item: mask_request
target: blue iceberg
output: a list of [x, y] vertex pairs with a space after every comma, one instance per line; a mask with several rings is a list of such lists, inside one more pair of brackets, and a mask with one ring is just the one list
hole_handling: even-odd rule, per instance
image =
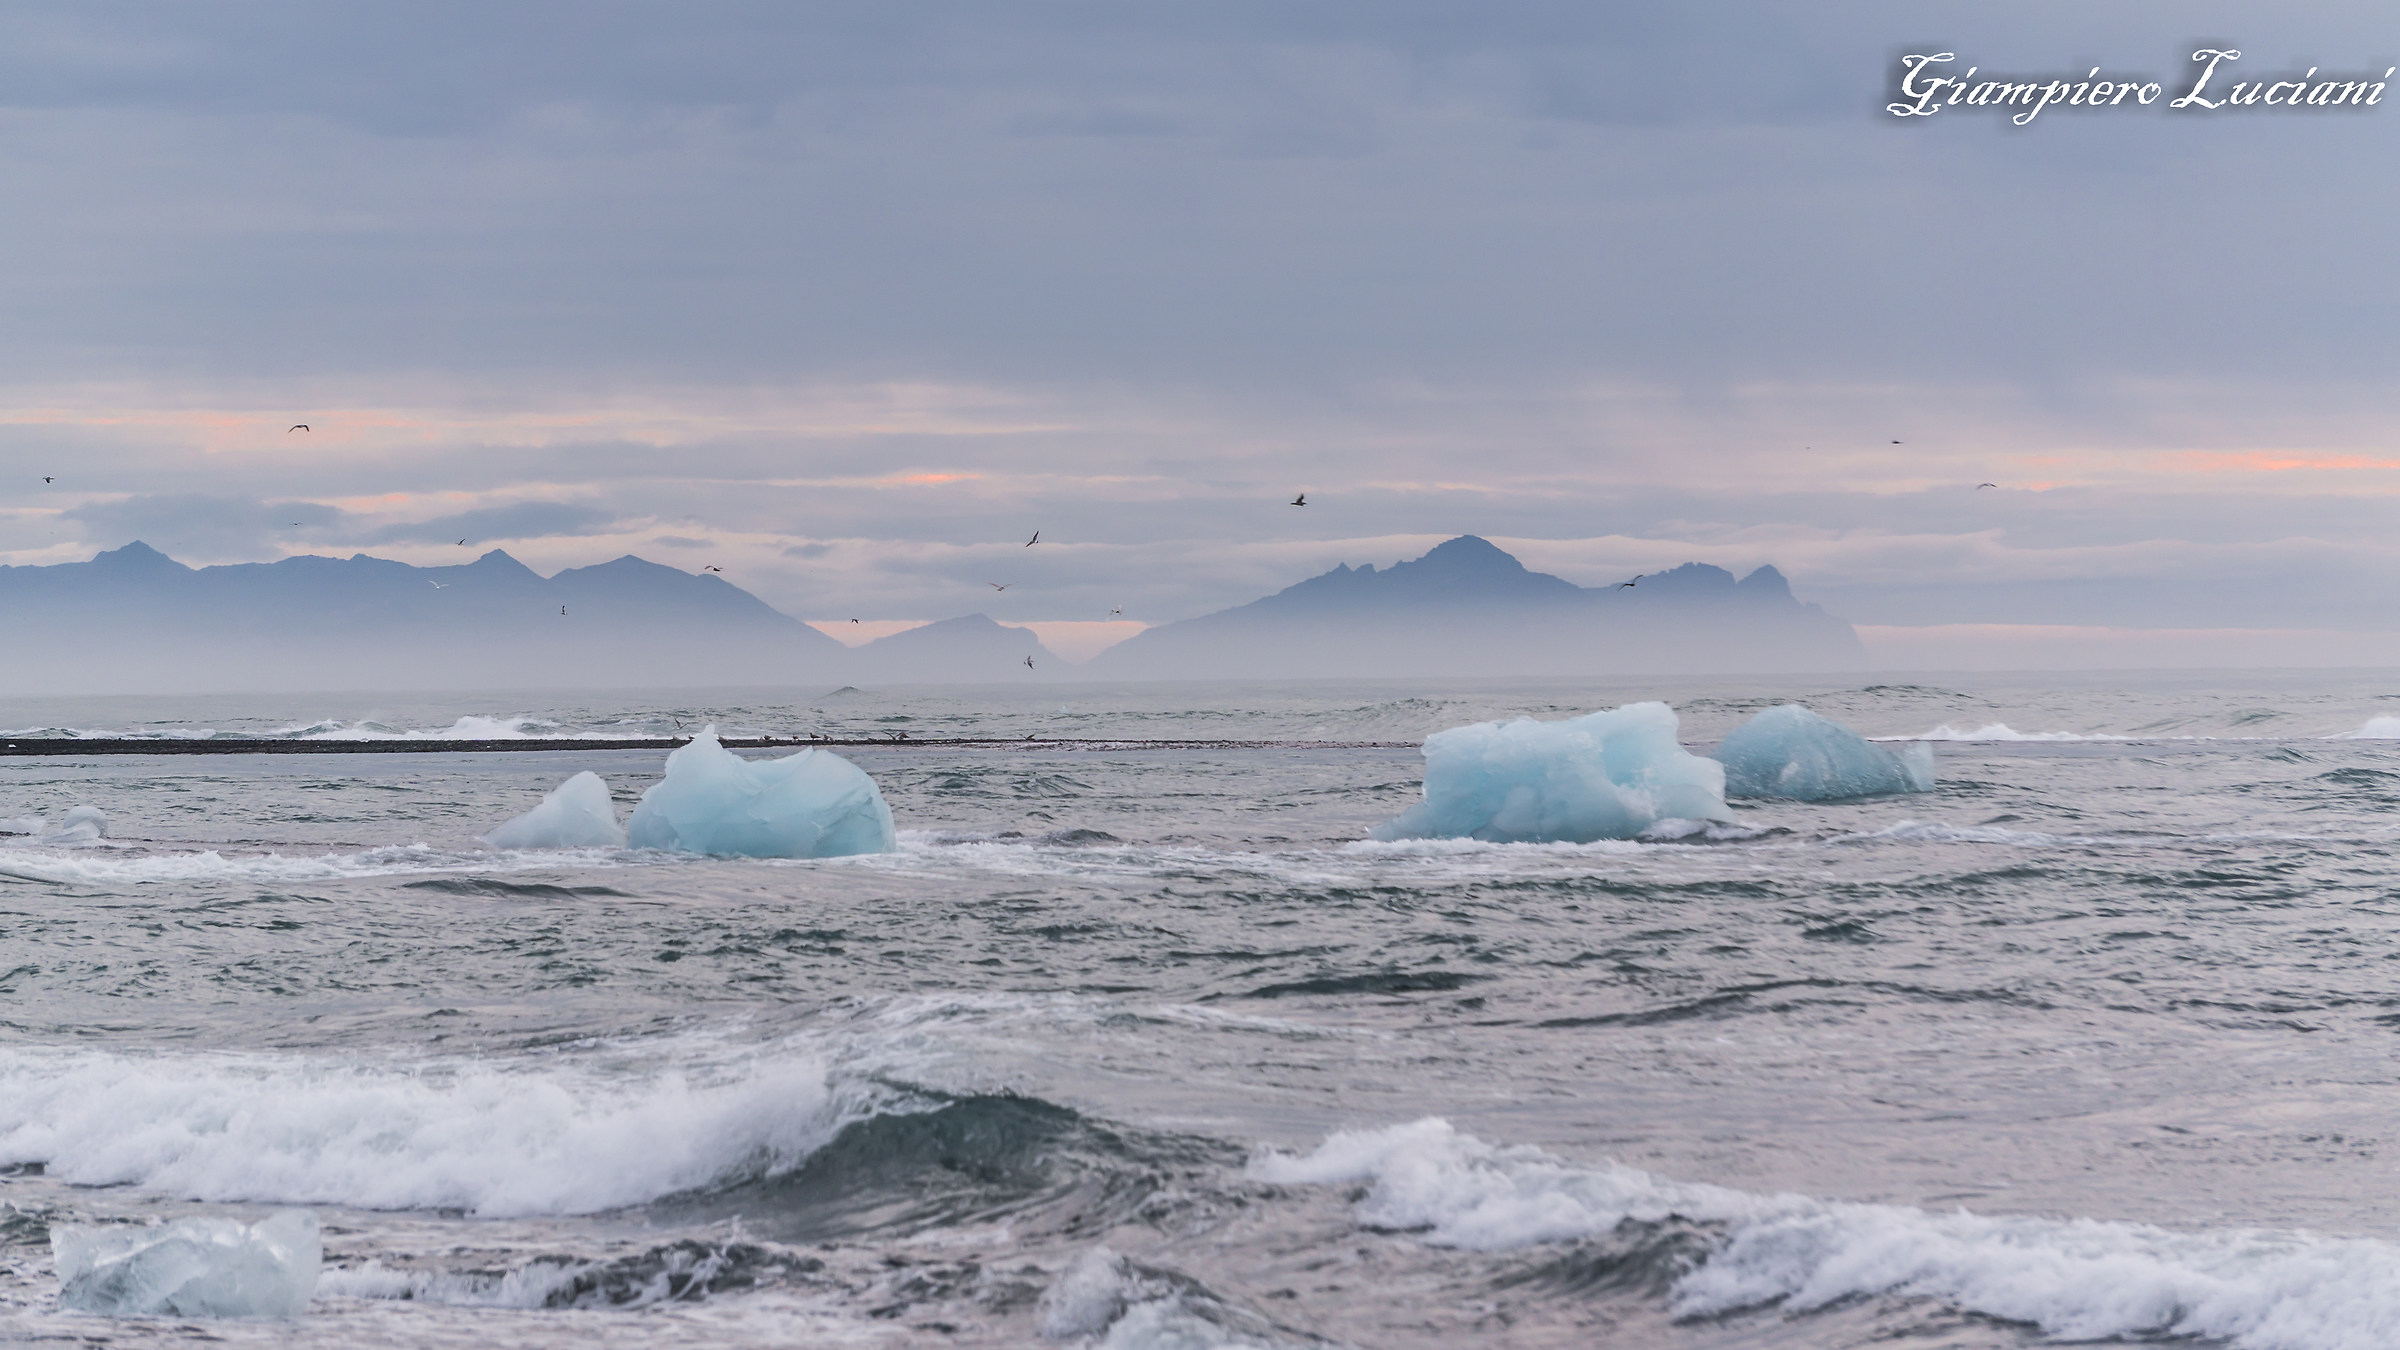
[[483, 842], [495, 848], [625, 847], [628, 833], [618, 822], [608, 785], [597, 774], [587, 771], [574, 775], [547, 795], [536, 807], [509, 820], [483, 837]]
[[1584, 842], [1637, 837], [1666, 820], [1731, 821], [1724, 794], [1724, 769], [1714, 761], [1689, 754], [1679, 744], [1677, 715], [1665, 704], [1652, 701], [1550, 723], [1523, 718], [1448, 729], [1426, 739], [1424, 801], [1371, 832], [1374, 839], [1469, 838], [1494, 842]]
[[115, 1316], [290, 1318], [300, 1316], [313, 1293], [323, 1260], [319, 1222], [311, 1212], [286, 1209], [252, 1226], [228, 1219], [188, 1217], [157, 1227], [126, 1225], [60, 1225], [49, 1233], [61, 1288], [59, 1303], [64, 1308]]
[[669, 755], [664, 779], [644, 793], [631, 818], [627, 836], [631, 846], [715, 855], [796, 858], [891, 852], [897, 842], [891, 813], [874, 782], [851, 762], [827, 751], [812, 749], [772, 760], [747, 761], [724, 749], [711, 726]]
[[1932, 790], [1935, 778], [1932, 746], [1919, 742], [1896, 751], [1870, 742], [1849, 729], [1796, 705], [1781, 705], [1755, 715], [1725, 738], [1714, 756], [1724, 765], [1727, 796], [1815, 801]]

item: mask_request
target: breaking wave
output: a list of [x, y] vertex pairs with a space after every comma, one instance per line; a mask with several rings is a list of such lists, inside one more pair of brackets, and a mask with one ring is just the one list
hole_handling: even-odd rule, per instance
[[891, 1090], [833, 1083], [824, 1056], [802, 1046], [756, 1051], [709, 1066], [710, 1047], [695, 1042], [664, 1068], [540, 1058], [451, 1061], [372, 1067], [290, 1056], [0, 1052], [0, 1165], [40, 1164], [46, 1174], [79, 1185], [120, 1185], [200, 1200], [338, 1204], [378, 1209], [453, 1209], [479, 1215], [577, 1214], [617, 1208], [790, 1170], [857, 1118], [902, 1105]]
[[1974, 1314], [2031, 1324], [2058, 1341], [2207, 1337], [2246, 1350], [2381, 1350], [2400, 1321], [2400, 1245], [2248, 1228], [2189, 1234], [2142, 1224], [1928, 1211], [1902, 1206], [1831, 1202], [1670, 1181], [1620, 1165], [1577, 1166], [1536, 1149], [1496, 1147], [1428, 1119], [1386, 1129], [1336, 1134], [1308, 1155], [1262, 1154], [1250, 1166], [1257, 1179], [1283, 1184], [1366, 1184], [1355, 1217], [1368, 1228], [1413, 1232], [1432, 1244], [1492, 1252], [1600, 1237], [1628, 1225], [1698, 1222], [1708, 1233], [1668, 1291], [1678, 1316], [1709, 1316], [1766, 1307], [1809, 1313], [1862, 1297], [1929, 1298]]
[[2005, 724], [1996, 722], [1972, 729], [1964, 729], [1945, 724], [1914, 737], [1874, 737], [1869, 739], [1962, 742], [2119, 742], [2134, 739], [2127, 736], [2103, 733], [2038, 732], [2029, 733], [2019, 732]]
[[[458, 740], [535, 740], [603, 735], [616, 739], [647, 739], [653, 736], [614, 729], [596, 732], [571, 730], [558, 721], [529, 715], [509, 716], [465, 715], [445, 727], [407, 727], [373, 719], [321, 719], [304, 723], [237, 729], [185, 725], [145, 726], [126, 729], [62, 727], [30, 727], [0, 732], [19, 739], [120, 740], [295, 740], [299, 741]], [[663, 742], [671, 737], [654, 736]]]

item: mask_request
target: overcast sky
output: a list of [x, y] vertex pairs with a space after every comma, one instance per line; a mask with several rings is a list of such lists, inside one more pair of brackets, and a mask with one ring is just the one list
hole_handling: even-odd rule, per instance
[[1339, 561], [1387, 563], [1469, 531], [1586, 584], [1693, 560], [1786, 571], [1802, 595], [1862, 624], [2400, 630], [2400, 270], [2392, 264], [2400, 89], [2374, 110], [2047, 110], [2028, 128], [1965, 106], [1907, 122], [1884, 113], [1899, 55], [1940, 49], [1991, 72], [2140, 74], [2182, 90], [2196, 46], [2240, 47], [2239, 78], [2400, 64], [2400, 13], [2387, 5], [1337, 3], [1098, 3], [250, 4], [8, 0], [0, 32], [0, 563], [67, 562], [138, 537], [192, 563], [359, 551], [429, 563], [497, 545], [545, 571], [630, 553], [726, 575], [801, 617], [1173, 620], [1254, 597]]

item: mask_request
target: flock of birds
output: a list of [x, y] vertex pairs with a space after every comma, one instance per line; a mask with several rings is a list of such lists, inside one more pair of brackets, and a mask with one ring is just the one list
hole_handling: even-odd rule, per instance
[[[1649, 574], [1638, 574], [1632, 578], [1616, 584], [1612, 590], [1632, 589]], [[1287, 505], [1304, 509], [1308, 504], [1306, 492], [1300, 492]], [[310, 424], [297, 423], [290, 426], [286, 434], [305, 432], [313, 434]], [[721, 576], [725, 569], [713, 563], [703, 565], [700, 571]], [[1022, 547], [1030, 548], [1041, 542], [1041, 530], [1037, 528]], [[1015, 583], [987, 582], [996, 593], [1007, 592]], [[1976, 484], [1974, 490], [1997, 489], [1999, 484], [1987, 481]], [[1111, 618], [1121, 618], [1124, 610], [1119, 606], [1111, 609]], [[55, 476], [46, 475], [41, 478], [44, 485], [55, 485]], [[428, 582], [434, 589], [446, 589], [450, 583]], [[1036, 665], [1030, 654], [1022, 663], [1029, 669]], [[470, 544], [466, 538], [456, 540], [457, 547], [466, 547]], [[562, 617], [568, 616], [568, 607], [562, 604], [560, 611]], [[863, 623], [857, 617], [848, 621], [855, 626]], [[1889, 443], [1896, 446], [1904, 443], [1894, 438]], [[301, 522], [293, 522], [295, 528]]]

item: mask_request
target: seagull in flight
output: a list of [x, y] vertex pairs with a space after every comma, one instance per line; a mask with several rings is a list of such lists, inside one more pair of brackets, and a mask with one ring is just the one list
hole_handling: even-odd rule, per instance
[[437, 589], [447, 588], [447, 584], [438, 582], [429, 581], [429, 585]]
[[704, 565], [703, 572], [722, 574], [723, 569], [715, 565]]
[[287, 436], [291, 432], [301, 432], [312, 431], [308, 424], [294, 424], [287, 432]]
[[1006, 584], [1000, 583], [987, 583], [997, 592], [1002, 592], [1009, 588], [1013, 583]]
[[1027, 542], [1025, 547], [1030, 547], [1039, 542], [1041, 536], [1041, 532], [1038, 528]]
[[1307, 503], [1306, 500], [1306, 495], [1304, 492], [1297, 495], [1293, 501], [1289, 504], [1296, 507], [1305, 507]]
[[1121, 607], [1115, 607], [1110, 612], [1112, 617], [1120, 617], [1123, 612]]
[[856, 618], [853, 618], [849, 621], [854, 624], [858, 624], [862, 621]]
[[1976, 490], [1980, 490], [1986, 488], [1996, 488], [1998, 484], [1991, 482], [1978, 483]]
[[1024, 665], [1029, 669], [1034, 668], [1034, 660], [1029, 654], [1024, 660]]
[[1637, 576], [1631, 580], [1619, 584], [1613, 589], [1622, 589], [1633, 588], [1640, 579], [1648, 574], [1637, 574]]
[[563, 604], [560, 611], [562, 616], [566, 616], [567, 612], [567, 607]]
[[1894, 445], [1900, 445], [1904, 443], [1901, 440], [1893, 439], [1890, 443]]
[[457, 541], [458, 546], [463, 547], [467, 545], [467, 540], [463, 539]]
[[50, 484], [54, 482], [54, 478], [51, 476], [44, 476], [42, 481], [46, 484]]

